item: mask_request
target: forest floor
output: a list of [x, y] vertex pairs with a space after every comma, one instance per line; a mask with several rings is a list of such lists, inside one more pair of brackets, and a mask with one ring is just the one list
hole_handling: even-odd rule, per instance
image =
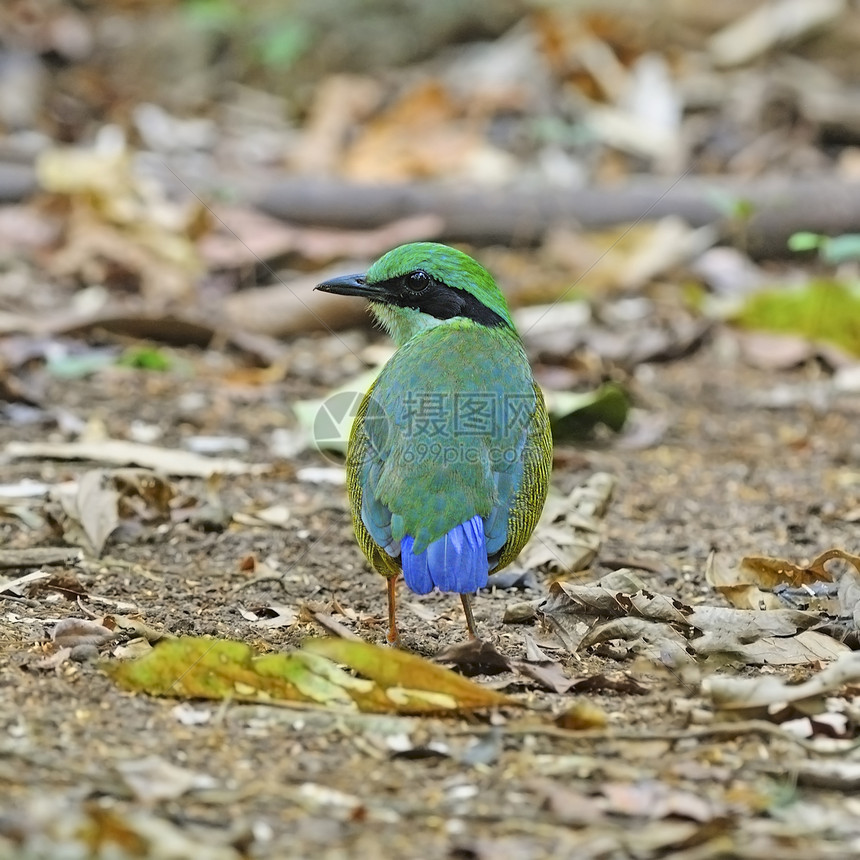
[[[600, 646], [569, 654], [542, 617], [526, 626], [502, 623], [508, 604], [546, 597], [545, 576], [529, 590], [492, 590], [474, 599], [480, 632], [509, 658], [524, 656], [527, 635], [574, 680], [593, 679], [589, 692], [550, 693], [509, 672], [475, 680], [517, 694], [532, 710], [509, 708], [465, 718], [404, 717], [223, 702], [180, 702], [124, 692], [88, 656], [45, 667], [53, 625], [62, 618], [118, 612], [162, 632], [241, 640], [263, 651], [286, 650], [324, 632], [312, 613], [331, 615], [366, 641], [384, 642], [385, 584], [366, 565], [354, 542], [344, 487], [299, 479], [300, 467], [331, 465], [313, 451], [270, 473], [225, 478], [217, 485], [189, 478], [172, 481], [173, 495], [211, 513], [157, 525], [128, 520], [109, 539], [101, 559], [57, 569], [75, 583], [76, 595], [50, 588], [0, 594], [0, 856], [17, 857], [553, 857], [848, 857], [860, 846], [860, 802], [841, 793], [856, 779], [856, 765], [757, 721], [710, 732], [702, 677], [714, 672], [753, 677], [777, 673], [796, 682], [814, 673], [816, 663], [778, 668], [703, 661], [681, 670], [631, 660], [625, 649]], [[617, 442], [557, 449], [553, 485], [565, 493], [599, 470], [617, 481], [593, 575], [631, 566], [651, 591], [693, 604], [722, 603], [704, 579], [710, 550], [736, 563], [742, 555], [813, 556], [831, 547], [850, 547], [857, 528], [847, 515], [859, 496], [857, 398], [828, 396], [828, 379], [815, 368], [764, 372], [746, 367], [718, 336], [684, 360], [641, 366], [637, 385], [666, 424], [661, 439], [647, 448]], [[159, 428], [159, 445], [178, 448], [190, 433], [246, 438], [246, 461], [270, 461], [270, 434], [291, 424], [287, 404], [296, 397], [325, 393], [307, 359], [326, 341], [305, 338], [294, 344], [294, 366], [312, 369], [250, 387], [225, 352], [177, 351], [196, 371], [189, 375], [113, 368], [81, 381], [51, 380], [44, 399], [55, 410], [102, 424], [107, 436], [121, 437], [136, 423]], [[465, 637], [459, 602], [446, 595], [410, 595], [401, 585], [400, 624], [405, 647], [426, 657]], [[78, 477], [93, 464], [19, 458], [4, 465], [4, 483], [33, 480], [50, 485]], [[583, 700], [606, 714], [606, 728], [578, 733], [557, 729], [547, 717]], [[6, 547], [57, 545], [48, 517], [28, 530], [5, 523]], [[282, 527], [230, 523], [230, 515], [277, 504], [290, 512]], [[248, 609], [289, 605], [297, 610], [292, 624], [264, 628]], [[55, 431], [0, 425], [0, 448], [15, 440], [48, 441]], [[266, 560], [275, 578], [255, 581], [248, 557]], [[356, 332], [351, 345], [371, 337]]]

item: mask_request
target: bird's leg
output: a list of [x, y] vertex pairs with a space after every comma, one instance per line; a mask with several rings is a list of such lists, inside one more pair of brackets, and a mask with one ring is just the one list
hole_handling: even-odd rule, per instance
[[467, 593], [461, 593], [460, 597], [465, 615], [467, 628], [470, 638], [476, 640], [480, 638], [477, 632], [475, 621], [471, 605], [471, 594]]
[[389, 627], [387, 635], [387, 642], [393, 647], [400, 647], [400, 638], [396, 623], [396, 589], [397, 577], [393, 576], [387, 578]]

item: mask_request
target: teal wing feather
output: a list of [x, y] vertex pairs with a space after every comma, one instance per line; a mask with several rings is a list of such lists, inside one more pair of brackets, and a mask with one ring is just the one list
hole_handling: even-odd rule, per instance
[[529, 426], [526, 442], [522, 454], [522, 474], [509, 507], [506, 540], [496, 559], [491, 559], [491, 573], [504, 568], [516, 558], [532, 534], [543, 509], [549, 486], [553, 448], [550, 423], [543, 396], [537, 384], [533, 384], [535, 403], [535, 410]]
[[347, 489], [357, 541], [360, 548], [375, 570], [386, 577], [397, 576], [400, 572], [400, 566], [396, 559], [396, 548], [391, 547], [391, 511], [379, 502], [374, 492], [383, 462], [381, 450], [372, 444], [366, 412], [373, 401], [375, 382], [365, 395], [356, 414], [350, 436], [346, 462]]

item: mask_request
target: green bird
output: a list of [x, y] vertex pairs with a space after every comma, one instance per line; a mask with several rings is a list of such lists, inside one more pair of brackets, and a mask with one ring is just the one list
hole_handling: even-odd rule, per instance
[[552, 457], [552, 442], [545, 404], [503, 296], [488, 271], [464, 252], [436, 243], [412, 243], [395, 248], [376, 261], [366, 273], [333, 278], [316, 287], [324, 292], [364, 297], [377, 320], [386, 328], [398, 347], [362, 400], [353, 424], [346, 459], [347, 485], [357, 542], [374, 569], [388, 580], [389, 643], [400, 644], [396, 621], [396, 579], [401, 572], [411, 590], [424, 594], [435, 588], [460, 594], [470, 637], [478, 638], [469, 595], [488, 584], [488, 575], [512, 563], [531, 536], [546, 500]]

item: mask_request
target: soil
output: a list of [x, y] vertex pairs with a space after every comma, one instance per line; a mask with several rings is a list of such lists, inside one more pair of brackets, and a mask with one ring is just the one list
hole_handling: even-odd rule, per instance
[[[544, 596], [547, 578], [538, 576], [538, 590], [490, 590], [473, 601], [479, 629], [503, 654], [522, 657], [526, 631], [575, 678], [603, 678], [592, 693], [555, 695], [508, 674], [475, 680], [513, 692], [538, 710], [526, 714], [514, 708], [465, 718], [423, 719], [217, 702], [183, 702], [123, 692], [88, 655], [47, 669], [38, 664], [52, 652], [50, 631], [59, 619], [119, 612], [163, 632], [238, 639], [262, 651], [283, 651], [324, 632], [311, 613], [327, 612], [368, 642], [385, 642], [385, 583], [368, 568], [355, 545], [343, 486], [298, 480], [299, 468], [331, 464], [310, 450], [260, 476], [171, 480], [174, 491], [197, 514], [206, 504], [211, 514], [155, 524], [129, 520], [109, 539], [102, 559], [62, 570], [83, 586], [79, 603], [50, 590], [0, 598], [0, 857], [519, 857], [848, 857], [860, 842], [860, 809], [839, 783], [808, 784], [795, 766], [807, 753], [789, 738], [758, 730], [709, 736], [694, 729], [709, 711], [697, 678], [642, 665], [608, 649], [566, 655], [548, 627], [502, 623], [506, 605]], [[733, 563], [745, 555], [770, 555], [801, 561], [833, 546], [856, 552], [857, 526], [842, 515], [860, 505], [858, 398], [811, 396], [828, 388], [828, 374], [814, 363], [793, 371], [761, 371], [745, 366], [719, 336], [683, 360], [639, 367], [634, 384], [642, 414], [662, 417], [667, 426], [655, 444], [643, 448], [617, 441], [557, 449], [553, 485], [566, 492], [598, 470], [618, 480], [593, 577], [626, 563], [656, 591], [694, 603], [723, 603], [704, 580], [705, 560], [714, 548]], [[80, 381], [47, 379], [44, 399], [56, 414], [74, 415], [111, 437], [126, 438], [133, 423], [160, 428], [159, 445], [178, 448], [189, 435], [237, 436], [248, 440], [247, 461], [272, 463], [271, 432], [294, 425], [289, 406], [296, 397], [319, 396], [356, 371], [348, 355], [319, 362], [331, 338], [296, 340], [284, 379], [268, 383], [245, 371], [241, 357], [220, 352], [177, 351], [193, 374], [113, 370]], [[442, 595], [412, 596], [401, 585], [399, 621], [404, 646], [427, 657], [466, 636], [458, 600]], [[174, 797], [150, 796], [122, 775], [126, 766], [151, 756], [209, 778]], [[18, 459], [3, 465], [3, 484], [31, 478], [53, 485], [79, 475], [93, 464]], [[0, 514], [0, 535], [6, 549], [60, 544], [50, 519], [28, 526], [8, 509]], [[551, 716], [585, 701], [606, 713], [607, 731], [565, 732], [554, 728]], [[281, 604], [298, 608], [297, 624], [268, 630], [244, 618], [239, 610]], [[283, 528], [230, 524], [229, 514], [277, 504], [291, 512]], [[0, 428], [0, 447], [16, 439], [62, 439], [55, 420]], [[716, 670], [743, 675], [774, 673], [801, 680], [818, 666], [776, 669], [733, 665]], [[256, 581], [243, 562], [252, 555], [275, 570], [279, 578]], [[613, 737], [611, 729], [649, 733], [647, 742]], [[157, 789], [172, 780], [158, 771], [147, 778]]]

